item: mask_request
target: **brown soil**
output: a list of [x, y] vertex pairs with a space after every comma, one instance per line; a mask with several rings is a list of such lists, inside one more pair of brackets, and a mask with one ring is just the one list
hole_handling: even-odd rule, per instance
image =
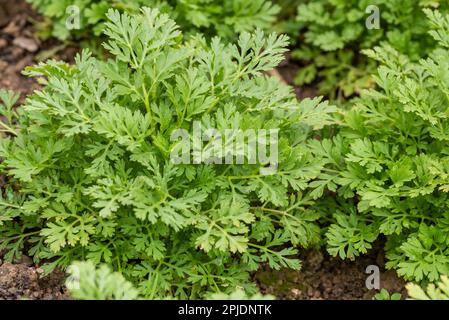
[[41, 277], [43, 270], [34, 266], [24, 263], [15, 264], [5, 263], [0, 266], [0, 300], [5, 299], [43, 299], [47, 300], [64, 299], [68, 299], [69, 296], [63, 284], [65, 275], [61, 271], [56, 271], [46, 277]]
[[311, 84], [311, 85], [299, 87], [295, 85], [294, 79], [300, 67], [294, 62], [289, 54], [287, 54], [284, 61], [277, 67], [277, 72], [283, 80], [286, 83], [294, 87], [295, 92], [297, 97], [301, 100], [307, 98], [312, 98], [318, 96], [318, 91], [315, 85]]
[[22, 0], [0, 0], [0, 88], [13, 90], [23, 94], [22, 97], [32, 92], [39, 87], [35, 80], [25, 77], [21, 73], [25, 67], [36, 64], [41, 59], [49, 55], [55, 51], [51, 58], [71, 61], [77, 50], [72, 47], [65, 47], [56, 41], [52, 40], [41, 42], [35, 35], [35, 33], [33, 21], [40, 21], [39, 16]]
[[401, 293], [403, 299], [406, 298], [405, 282], [398, 277], [395, 271], [385, 270], [384, 265], [384, 256], [379, 244], [367, 255], [356, 259], [355, 261], [343, 260], [329, 256], [325, 251], [309, 251], [305, 252], [301, 255], [302, 267], [300, 271], [287, 270], [273, 271], [266, 267], [263, 268], [256, 273], [254, 278], [263, 293], [271, 294], [281, 299], [313, 299], [318, 300], [322, 299], [339, 300], [360, 300], [372, 299], [378, 290], [371, 290], [367, 289], [366, 284], [367, 277], [372, 273], [365, 273], [367, 266], [372, 265], [379, 266], [380, 272], [380, 288], [384, 288], [391, 293], [397, 292]]

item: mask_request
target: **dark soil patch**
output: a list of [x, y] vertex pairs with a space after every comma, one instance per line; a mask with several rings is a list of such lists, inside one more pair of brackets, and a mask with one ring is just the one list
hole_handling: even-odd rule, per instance
[[271, 294], [281, 299], [314, 299], [319, 300], [323, 299], [338, 300], [364, 300], [371, 299], [379, 291], [374, 289], [370, 290], [366, 288], [366, 280], [371, 273], [365, 273], [366, 269], [369, 265], [374, 265], [379, 267], [380, 273], [380, 288], [384, 288], [391, 293], [396, 292], [401, 293], [403, 299], [406, 297], [405, 282], [397, 276], [396, 272], [391, 270], [385, 270], [384, 265], [384, 256], [380, 245], [377, 245], [368, 255], [358, 258], [354, 261], [344, 260], [332, 257], [324, 251], [309, 251], [305, 252], [300, 256], [303, 263], [301, 271], [286, 270], [272, 271], [267, 266], [258, 271], [254, 276], [255, 281], [256, 281], [264, 294]]
[[35, 80], [27, 78], [20, 73], [26, 66], [35, 65], [42, 57], [46, 56], [55, 49], [55, 54], [52, 58], [68, 61], [72, 61], [77, 49], [72, 47], [65, 47], [56, 41], [52, 40], [42, 42], [36, 38], [33, 21], [37, 21], [41, 18], [31, 9], [29, 5], [22, 0], [0, 0], [0, 89], [9, 89], [21, 93], [23, 96], [31, 93], [39, 87]]
[[286, 84], [292, 85], [296, 94], [297, 98], [301, 100], [307, 98], [311, 98], [319, 96], [318, 91], [317, 84], [304, 85], [300, 87], [295, 84], [295, 78], [298, 72], [301, 67], [296, 64], [293, 60], [289, 53], [287, 54], [284, 61], [277, 67], [277, 72]]
[[0, 300], [7, 299], [27, 299], [52, 300], [69, 299], [69, 295], [64, 285], [65, 274], [60, 271], [55, 271], [46, 277], [42, 277], [43, 270], [36, 266], [33, 266], [30, 258], [24, 258], [22, 261], [15, 264], [7, 263], [0, 264]]

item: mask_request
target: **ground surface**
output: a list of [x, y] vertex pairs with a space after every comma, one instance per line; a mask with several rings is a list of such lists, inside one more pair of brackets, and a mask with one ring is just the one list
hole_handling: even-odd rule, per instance
[[0, 88], [8, 89], [22, 93], [22, 97], [32, 92], [39, 87], [35, 81], [26, 77], [21, 74], [22, 70], [27, 66], [35, 64], [46, 57], [50, 57], [67, 61], [71, 61], [76, 51], [75, 48], [64, 46], [54, 40], [42, 41], [36, 38], [33, 23], [41, 18], [22, 0], [0, 0]]
[[25, 262], [15, 263], [16, 264], [4, 263], [0, 265], [0, 299], [49, 299], [53, 300], [58, 299], [69, 299], [70, 297], [66, 289], [63, 284], [65, 276], [63, 272], [57, 271], [46, 277], [41, 277], [43, 270], [30, 263]]
[[[276, 272], [262, 266], [260, 270], [253, 275], [254, 279], [259, 285], [263, 293], [270, 293], [282, 299], [371, 299], [376, 291], [367, 289], [365, 283], [367, 276], [365, 270], [368, 265], [378, 265], [381, 270], [381, 287], [393, 292], [400, 292], [404, 294], [404, 282], [399, 279], [393, 271], [383, 271], [383, 254], [379, 245], [369, 254], [353, 262], [332, 258], [326, 252], [310, 251], [302, 253], [303, 267], [301, 271], [283, 270]], [[42, 42], [34, 37], [33, 21], [40, 19], [22, 0], [0, 0], [0, 88], [6, 88], [22, 93], [22, 99], [39, 87], [35, 80], [27, 78], [21, 75], [22, 68], [36, 63], [44, 57], [56, 51], [54, 58], [70, 61], [77, 50], [73, 48], [64, 48], [60, 51], [53, 48], [61, 49], [61, 45], [51, 40]], [[65, 299], [69, 297], [63, 285], [64, 279], [64, 273], [57, 271], [46, 277], [41, 277], [42, 270], [33, 264], [30, 258], [24, 257], [14, 264], [2, 263], [0, 254], [0, 299], [18, 299], [22, 298], [37, 299]], [[282, 77], [286, 82], [291, 83], [295, 67], [290, 65], [286, 62], [272, 75]], [[296, 88], [296, 93], [300, 98], [313, 95], [311, 89]]]
[[406, 298], [405, 282], [399, 278], [394, 271], [384, 269], [384, 256], [380, 246], [378, 243], [368, 254], [353, 261], [346, 260], [344, 261], [338, 258], [333, 258], [323, 251], [310, 251], [304, 252], [301, 256], [302, 264], [302, 268], [299, 272], [290, 270], [270, 271], [269, 268], [262, 268], [254, 277], [263, 293], [272, 294], [281, 299], [326, 299], [337, 300], [372, 299], [374, 295], [379, 291], [375, 290], [369, 290], [366, 285], [366, 281], [370, 274], [366, 274], [367, 267], [371, 265], [378, 266], [380, 270], [380, 288], [384, 288], [390, 292], [401, 292], [402, 298]]

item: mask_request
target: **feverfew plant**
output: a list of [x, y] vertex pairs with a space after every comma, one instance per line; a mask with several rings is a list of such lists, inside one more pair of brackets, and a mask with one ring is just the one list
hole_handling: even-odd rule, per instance
[[70, 265], [67, 271], [69, 275], [66, 281], [66, 286], [68, 289], [72, 298], [79, 300], [134, 300], [138, 299], [138, 290], [118, 272], [112, 272], [109, 266], [105, 264], [96, 267], [94, 263], [90, 261], [81, 262], [77, 261]]
[[108, 9], [112, 8], [131, 13], [137, 13], [142, 6], [158, 7], [162, 12], [167, 13], [175, 20], [185, 33], [193, 33], [200, 32], [208, 36], [218, 36], [232, 40], [236, 40], [236, 34], [253, 31], [257, 28], [268, 29], [275, 20], [280, 8], [269, 0], [183, 0], [60, 0], [56, 1], [50, 0], [27, 0], [40, 12], [51, 21], [46, 29], [51, 30], [51, 34], [62, 40], [90, 35], [92, 30], [95, 35], [100, 36], [103, 31]]
[[303, 34], [303, 39], [299, 41], [299, 49], [293, 51], [293, 57], [309, 65], [305, 68], [301, 68], [296, 77], [296, 84], [301, 85], [318, 82], [319, 91], [336, 99], [347, 98], [360, 93], [362, 89], [373, 87], [374, 83], [370, 74], [375, 73], [376, 65], [372, 61], [366, 59], [360, 54], [360, 50], [370, 48], [383, 42], [387, 42], [398, 51], [406, 55], [413, 61], [431, 52], [434, 47], [431, 37], [427, 33], [428, 27], [426, 19], [422, 11], [423, 8], [438, 8], [442, 12], [447, 12], [449, 3], [445, 0], [428, 1], [418, 0], [380, 0], [375, 2], [368, 0], [313, 0], [311, 1], [299, 1], [297, 21]]
[[441, 276], [440, 281], [434, 284], [428, 284], [427, 288], [423, 288], [416, 284], [412, 283], [407, 284], [406, 286], [410, 299], [415, 300], [449, 300], [449, 278], [446, 276]]
[[[81, 262], [75, 261], [69, 266], [68, 271], [69, 275], [66, 281], [66, 285], [72, 298], [79, 300], [134, 300], [141, 299], [138, 294], [138, 290], [118, 272], [111, 271], [110, 267], [104, 264], [97, 267], [90, 261]], [[223, 293], [213, 293], [204, 298], [208, 300], [274, 300], [274, 297], [270, 295], [264, 295], [257, 293], [249, 296], [240, 288], [227, 294]]]
[[[320, 230], [316, 222], [321, 215], [310, 205], [319, 192], [311, 182], [320, 174], [324, 160], [313, 155], [306, 143], [322, 127], [333, 122], [331, 115], [336, 109], [317, 98], [298, 102], [291, 88], [263, 74], [282, 61], [288, 42], [285, 36], [243, 33], [236, 44], [223, 44], [218, 37], [209, 42], [199, 37], [184, 40], [175, 22], [155, 9], [144, 8], [141, 15], [133, 16], [110, 9], [105, 34], [108, 40], [104, 45], [112, 58], [106, 62], [94, 59], [87, 50], [77, 57], [75, 65], [52, 61], [27, 69], [26, 74], [39, 78], [45, 88], [29, 97], [24, 105], [13, 113], [8, 136], [0, 140], [1, 172], [10, 177], [9, 184], [17, 190], [1, 205], [5, 207], [0, 216], [0, 250], [8, 249], [10, 260], [26, 247], [36, 263], [42, 263], [46, 273], [57, 267], [65, 267], [77, 260], [89, 260], [95, 264], [106, 263], [137, 287], [142, 298], [160, 298], [164, 297], [195, 298], [214, 292], [231, 293], [237, 286], [249, 293], [255, 292], [248, 275], [264, 262], [276, 269], [284, 267], [298, 269], [301, 263], [295, 258], [297, 244], [306, 247], [319, 243]], [[191, 133], [194, 121], [200, 121], [204, 128], [231, 129], [278, 129], [278, 162], [275, 174], [265, 175], [259, 172], [268, 164], [174, 164], [169, 156], [180, 144], [171, 138], [172, 131], [182, 128]]]
[[436, 50], [426, 58], [415, 63], [389, 46], [367, 51], [368, 55], [382, 64], [375, 79], [379, 88], [364, 92], [361, 98], [354, 101], [354, 106], [343, 115], [341, 132], [331, 140], [315, 141], [310, 143], [316, 155], [328, 158], [327, 172], [319, 180], [321, 184], [337, 194], [337, 199], [327, 202], [327, 210], [334, 213], [335, 223], [331, 225], [327, 233], [329, 253], [345, 258], [353, 258], [371, 248], [371, 243], [382, 235], [387, 238], [386, 248], [387, 268], [397, 269], [398, 274], [410, 280], [437, 280], [443, 274], [449, 274], [449, 209], [448, 205], [449, 149], [448, 139], [449, 81], [447, 70], [449, 65], [449, 17], [441, 15], [438, 11], [426, 10], [432, 29], [430, 33], [438, 42]]

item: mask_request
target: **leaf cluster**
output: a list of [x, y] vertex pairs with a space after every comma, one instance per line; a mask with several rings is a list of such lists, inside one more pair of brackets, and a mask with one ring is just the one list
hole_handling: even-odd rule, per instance
[[432, 281], [439, 279], [441, 274], [449, 274], [448, 197], [449, 141], [448, 137], [449, 81], [447, 70], [449, 65], [448, 18], [437, 11], [425, 10], [432, 25], [431, 34], [436, 40], [436, 49], [427, 57], [416, 62], [388, 45], [366, 51], [367, 55], [381, 62], [376, 78], [377, 89], [365, 90], [361, 97], [352, 101], [353, 106], [341, 114], [341, 124], [339, 133], [331, 139], [308, 142], [316, 155], [327, 158], [325, 174], [318, 178], [327, 189], [333, 191], [337, 197], [326, 200], [328, 211], [335, 219], [328, 229], [327, 236], [329, 253], [345, 258], [353, 258], [368, 251], [374, 240], [382, 236], [387, 238], [385, 250], [388, 261], [386, 266], [397, 270], [398, 274], [408, 279], [419, 281], [426, 279]]
[[[320, 193], [321, 186], [311, 183], [320, 174], [324, 160], [313, 155], [306, 143], [315, 131], [334, 121], [330, 115], [337, 109], [320, 98], [298, 101], [291, 88], [264, 74], [282, 60], [288, 41], [286, 36], [265, 35], [259, 30], [252, 34], [243, 32], [236, 44], [223, 44], [218, 37], [208, 42], [199, 36], [183, 40], [182, 34], [173, 20], [156, 9], [143, 8], [140, 16], [109, 10], [105, 33], [108, 39], [104, 46], [110, 53], [111, 59], [104, 61], [93, 58], [87, 50], [77, 57], [74, 65], [51, 61], [27, 69], [26, 74], [40, 78], [45, 87], [30, 96], [14, 116], [12, 133], [0, 141], [1, 169], [21, 195], [1, 205], [8, 209], [0, 214], [1, 249], [9, 250], [11, 259], [26, 247], [36, 263], [44, 262], [44, 271], [49, 272], [56, 267], [66, 267], [76, 260], [88, 260], [95, 264], [105, 263], [135, 285], [143, 298], [173, 297], [184, 298], [203, 297], [208, 291], [230, 293], [237, 285], [250, 293], [255, 289], [248, 276], [263, 262], [276, 269], [300, 267], [295, 246], [311, 247], [320, 241], [320, 229], [317, 223], [321, 216], [313, 207], [312, 199]], [[279, 129], [277, 172], [270, 174], [260, 173], [267, 163], [223, 164], [174, 164], [170, 155], [181, 143], [172, 139], [172, 132], [181, 128], [187, 131], [192, 139], [195, 120], [205, 128], [244, 130]], [[208, 149], [206, 142], [201, 148]]]
[[[296, 84], [301, 85], [313, 83], [318, 83], [320, 94], [326, 94], [332, 98], [340, 100], [360, 94], [363, 89], [375, 86], [371, 76], [376, 70], [376, 64], [362, 56], [359, 51], [384, 43], [388, 44], [414, 61], [431, 52], [435, 46], [431, 36], [427, 34], [428, 26], [427, 20], [422, 10], [426, 8], [439, 9], [441, 13], [447, 12], [449, 8], [447, 1], [399, 0], [382, 0], [375, 3], [367, 0], [314, 0], [310, 1], [298, 1], [297, 18], [298, 27], [302, 34], [298, 49], [294, 50], [293, 56], [308, 66], [299, 70], [296, 79]], [[372, 28], [367, 27], [366, 22], [370, 23], [377, 12], [374, 10], [378, 10], [379, 25]]]
[[[210, 37], [217, 35], [228, 40], [236, 40], [236, 34], [253, 31], [257, 28], [268, 29], [275, 20], [280, 8], [269, 0], [187, 0], [111, 0], [26, 0], [49, 20], [40, 27], [42, 35], [51, 35], [62, 40], [73, 38], [84, 38], [93, 34], [98, 37], [102, 35], [107, 19], [106, 15], [109, 9], [113, 8], [121, 12], [138, 13], [142, 6], [157, 8], [162, 12], [169, 14], [171, 18], [175, 20], [185, 33], [193, 34], [198, 32]], [[70, 6], [77, 6], [79, 14], [80, 29], [71, 30], [66, 26], [66, 22], [72, 19], [71, 15], [78, 12], [70, 11]]]
[[426, 287], [428, 288], [423, 288], [416, 284], [410, 283], [406, 286], [410, 299], [415, 300], [449, 300], [449, 278], [446, 276], [441, 276], [440, 281], [435, 284], [431, 284]]

